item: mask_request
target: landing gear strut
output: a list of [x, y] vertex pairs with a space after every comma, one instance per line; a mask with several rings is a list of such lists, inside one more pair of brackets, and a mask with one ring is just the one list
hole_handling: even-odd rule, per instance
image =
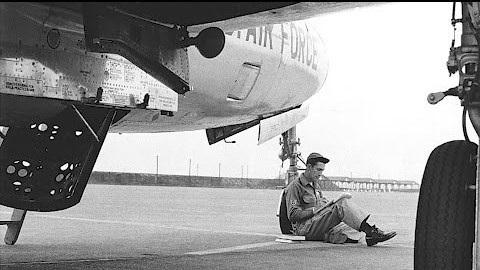
[[299, 153], [297, 151], [297, 145], [300, 145], [300, 140], [296, 138], [296, 125], [282, 134], [283, 142], [281, 140], [280, 144], [282, 145], [282, 153], [280, 157], [282, 162], [288, 158], [290, 162], [289, 168], [285, 180], [285, 187], [291, 182], [298, 177], [298, 171], [297, 162], [299, 157]]
[[480, 29], [480, 2], [462, 2], [462, 19], [455, 19], [455, 2], [454, 2], [451, 22], [454, 27], [456, 23], [462, 22], [461, 46], [456, 47], [453, 39], [447, 64], [450, 75], [459, 71], [459, 85], [444, 92], [430, 94], [427, 99], [429, 103], [436, 104], [448, 95], [458, 96], [464, 109], [462, 123], [465, 140], [448, 142], [439, 146], [433, 150], [427, 162], [421, 185], [417, 213], [415, 236], [414, 269], [470, 269], [480, 269], [480, 210], [479, 206], [480, 198], [480, 162], [479, 157], [480, 149], [477, 144], [470, 142], [466, 130], [465, 120], [467, 111], [476, 133], [480, 136], [480, 84], [479, 51]]
[[288, 218], [287, 213], [287, 209], [285, 197], [285, 189], [287, 185], [291, 182], [298, 176], [297, 159], [299, 154], [297, 152], [297, 147], [300, 143], [296, 138], [296, 125], [287, 131], [282, 134], [283, 142], [281, 139], [280, 144], [282, 145], [282, 149], [279, 157], [283, 162], [288, 158], [290, 161], [290, 165], [285, 178], [285, 185], [280, 195], [279, 207], [277, 211], [277, 216], [279, 219], [280, 227], [282, 234], [292, 234], [292, 226]]
[[14, 209], [11, 216], [11, 220], [9, 221], [0, 221], [0, 225], [8, 225], [7, 230], [5, 235], [4, 242], [8, 245], [14, 245], [16, 242], [20, 233], [26, 214], [27, 210], [18, 209]]

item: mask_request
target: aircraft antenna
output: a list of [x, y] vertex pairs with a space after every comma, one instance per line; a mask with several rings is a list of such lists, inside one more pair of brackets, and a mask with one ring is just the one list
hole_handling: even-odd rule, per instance
[[449, 72], [449, 76], [450, 76], [455, 73], [458, 69], [458, 65], [457, 54], [455, 47], [456, 35], [456, 23], [462, 22], [462, 19], [457, 19], [455, 18], [456, 10], [456, 2], [453, 2], [452, 13], [451, 23], [453, 27], [453, 38], [451, 43], [449, 57], [447, 63], [447, 67]]
[[456, 10], [456, 2], [453, 2], [452, 14], [451, 23], [454, 29], [453, 33], [453, 37], [451, 47], [452, 48], [455, 46], [455, 42], [456, 26], [457, 23], [462, 22], [462, 19], [457, 19], [455, 18]]
[[456, 3], [454, 0], [453, 4], [452, 13], [452, 17], [451, 22], [454, 29], [453, 33], [453, 37], [451, 47], [452, 49], [455, 45], [455, 38], [456, 26], [455, 13], [456, 7]]

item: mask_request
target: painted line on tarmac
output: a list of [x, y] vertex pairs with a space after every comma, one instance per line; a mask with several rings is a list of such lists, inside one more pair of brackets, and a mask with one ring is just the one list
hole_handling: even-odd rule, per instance
[[392, 244], [388, 243], [381, 243], [383, 244], [379, 244], [378, 246], [393, 247], [406, 248], [410, 249], [414, 249], [414, 245], [401, 244], [397, 244], [393, 243]]
[[87, 259], [67, 260], [49, 261], [45, 261], [23, 262], [18, 262], [6, 263], [4, 264], [0, 263], [0, 266], [9, 266], [28, 265], [32, 265], [53, 264], [63, 264], [80, 263], [89, 262], [110, 261], [120, 261], [136, 259], [142, 258], [144, 257], [119, 257], [115, 258], [109, 258]]
[[70, 217], [47, 215], [38, 214], [34, 214], [29, 217], [37, 217], [53, 219], [71, 220], [76, 221], [89, 222], [109, 224], [131, 225], [134, 226], [148, 226], [158, 228], [193, 231], [198, 232], [205, 232], [218, 233], [233, 234], [246, 235], [259, 236], [278, 237], [278, 234], [259, 233], [253, 232], [233, 231], [219, 230], [196, 228], [192, 227], [180, 226], [166, 225], [149, 223], [137, 222], [122, 221], [108, 220], [97, 219], [83, 218]]
[[[186, 230], [190, 231], [201, 232], [221, 233], [230, 234], [249, 235], [258, 236], [277, 237], [280, 235], [276, 234], [259, 233], [251, 232], [233, 231], [217, 230], [196, 228], [192, 227], [180, 226], [165, 225], [148, 223], [123, 221], [107, 220], [96, 219], [82, 218], [68, 217], [48, 215], [37, 214], [33, 214], [29, 216], [54, 219], [72, 220], [76, 221], [91, 222], [110, 224], [132, 225], [135, 226], [148, 226], [152, 227], [169, 229], [182, 230]], [[414, 245], [389, 243], [383, 243], [378, 246], [384, 246], [404, 248], [414, 249]], [[0, 211], [0, 214], [11, 214], [11, 212]], [[278, 243], [276, 242], [267, 242], [270, 243]]]
[[[7, 266], [30, 265], [60, 264], [82, 263], [89, 262], [95, 262], [116, 261], [120, 261], [140, 259], [145, 257], [117, 257], [115, 258], [108, 258], [86, 259], [60, 260], [54, 261], [44, 261], [24, 262], [0, 263], [0, 266]], [[225, 248], [214, 249], [194, 252], [184, 253], [184, 255], [206, 255], [223, 253], [254, 248], [263, 247], [278, 244], [280, 244], [272, 241], [270, 242], [243, 245]]]
[[[252, 244], [243, 245], [231, 247], [214, 249], [199, 251], [184, 253], [184, 255], [207, 255], [225, 253], [235, 251], [248, 249], [269, 246], [278, 244], [282, 244], [283, 243], [276, 242], [270, 241], [272, 242], [268, 242]], [[380, 245], [377, 247], [385, 246], [403, 248], [407, 248], [411, 249], [415, 248], [413, 246], [397, 244], [393, 244], [389, 245]], [[358, 247], [358, 244], [354, 244], [350, 245], [330, 245], [327, 247], [332, 248], [337, 248], [354, 247]]]
[[269, 242], [260, 243], [243, 245], [238, 246], [223, 248], [200, 251], [184, 253], [184, 255], [206, 255], [223, 253], [235, 251], [248, 249], [275, 245], [280, 243], [271, 241]]

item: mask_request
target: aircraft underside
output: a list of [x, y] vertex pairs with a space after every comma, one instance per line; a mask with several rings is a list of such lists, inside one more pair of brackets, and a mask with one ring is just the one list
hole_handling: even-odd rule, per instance
[[[240, 32], [226, 41], [223, 32], [217, 28], [205, 28], [194, 38], [190, 38], [183, 27], [169, 27], [147, 21], [104, 4], [84, 4], [80, 10], [59, 8], [57, 4], [25, 3], [0, 3], [0, 10], [0, 180], [0, 204], [17, 209], [37, 211], [55, 211], [69, 208], [79, 202], [102, 145], [108, 132], [162, 132], [206, 129], [210, 145], [257, 124], [262, 120], [279, 115], [289, 118], [272, 121], [271, 125], [278, 129], [282, 121], [287, 122], [287, 128], [306, 117], [305, 110], [297, 110], [303, 101], [316, 92], [326, 75], [325, 61], [321, 62], [317, 59], [323, 57], [321, 47], [304, 53], [303, 60], [286, 53], [280, 31], [284, 26], [277, 25], [273, 35], [270, 27], [270, 47], [266, 46], [266, 31], [264, 46], [238, 39]], [[314, 36], [304, 33], [304, 46], [314, 46]], [[298, 34], [304, 27], [291, 24], [288, 30]], [[194, 44], [199, 52], [189, 52], [186, 48]], [[292, 92], [289, 84], [301, 87], [301, 91]], [[262, 32], [263, 27], [248, 30]], [[275, 91], [275, 95], [268, 96], [268, 91]], [[263, 139], [271, 138], [272, 134], [267, 134]], [[277, 86], [270, 87], [272, 79]]]

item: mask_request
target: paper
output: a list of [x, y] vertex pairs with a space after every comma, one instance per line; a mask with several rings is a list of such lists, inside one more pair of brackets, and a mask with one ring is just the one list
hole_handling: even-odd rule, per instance
[[316, 208], [314, 215], [321, 211], [325, 209], [325, 208], [330, 206], [343, 199], [349, 199], [353, 196], [351, 194], [347, 192], [343, 192], [340, 196], [340, 197], [335, 200], [330, 201], [325, 205], [317, 210]]

